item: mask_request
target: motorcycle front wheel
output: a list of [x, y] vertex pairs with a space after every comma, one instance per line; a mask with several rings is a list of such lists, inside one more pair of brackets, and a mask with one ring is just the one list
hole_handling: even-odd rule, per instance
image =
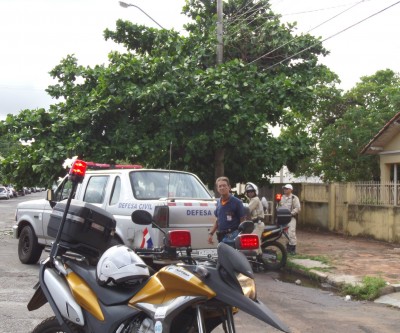
[[[32, 332], [33, 333], [65, 333], [65, 332], [61, 327], [58, 322], [57, 318], [55, 316], [46, 319], [43, 321], [37, 326], [35, 328]], [[80, 333], [84, 332], [80, 329], [80, 327], [72, 323], [68, 323], [68, 326], [73, 333]]]
[[284, 245], [277, 241], [272, 241], [265, 244], [262, 248], [262, 259], [265, 270], [278, 270], [286, 265], [287, 257], [287, 251]]

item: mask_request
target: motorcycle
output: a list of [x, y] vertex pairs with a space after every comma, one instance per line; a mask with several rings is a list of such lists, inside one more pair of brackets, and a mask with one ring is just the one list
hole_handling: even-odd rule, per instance
[[282, 244], [279, 240], [283, 235], [289, 241], [288, 232], [288, 224], [290, 221], [290, 214], [289, 210], [285, 209], [277, 209], [277, 221], [276, 225], [267, 225], [262, 233], [260, 242], [262, 251], [262, 261], [263, 265], [266, 270], [278, 270], [286, 266], [287, 258], [288, 254], [286, 246]]
[[[257, 255], [257, 251], [251, 250], [246, 250], [242, 251], [246, 256], [248, 260], [251, 264], [254, 272], [260, 272], [264, 270], [278, 270], [286, 265], [288, 253], [286, 247], [278, 240], [283, 236], [288, 239], [288, 224], [291, 218], [290, 211], [282, 207], [278, 207], [276, 213], [276, 225], [269, 225], [265, 226], [260, 238], [260, 246], [262, 251], [262, 255]], [[254, 230], [254, 221], [244, 221], [239, 226], [239, 235], [244, 234], [251, 234]]]
[[[169, 264], [156, 271], [150, 270], [137, 253], [123, 245], [109, 247], [116, 221], [106, 212], [93, 205], [73, 202], [71, 194], [62, 208], [55, 206], [54, 220], [50, 219], [49, 225], [58, 222], [59, 228], [49, 256], [40, 265], [39, 280], [34, 294], [28, 304], [28, 310], [33, 311], [48, 303], [55, 315], [46, 319], [35, 328], [32, 333], [53, 333], [57, 332], [80, 333], [137, 333], [141, 332], [156, 333], [208, 333], [221, 324], [225, 332], [235, 333], [234, 316], [240, 309], [283, 332], [289, 332], [289, 328], [257, 298], [253, 271], [245, 256], [228, 245], [222, 243], [217, 247], [218, 263], [197, 261], [190, 256], [190, 233], [176, 230], [174, 234], [168, 234], [166, 241], [169, 249], [185, 247], [189, 249], [178, 263]], [[74, 189], [85, 174], [84, 161], [76, 161], [69, 172]], [[132, 222], [149, 226], [153, 221], [149, 212], [135, 210], [132, 214]], [[238, 238], [238, 246], [246, 248], [246, 241], [254, 247], [254, 235], [245, 235]], [[167, 252], [173, 257], [170, 250], [146, 253], [156, 259], [158, 254]], [[92, 263], [99, 256], [97, 264]]]

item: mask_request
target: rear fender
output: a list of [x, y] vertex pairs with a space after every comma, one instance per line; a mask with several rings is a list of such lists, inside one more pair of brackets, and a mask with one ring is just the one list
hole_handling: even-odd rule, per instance
[[41, 262], [39, 277], [40, 287], [45, 297], [49, 303], [60, 324], [66, 332], [71, 332], [65, 322], [66, 318], [77, 325], [84, 326], [85, 323], [83, 313], [81, 308], [74, 299], [67, 283], [65, 279], [61, 276], [58, 273], [55, 269], [50, 267], [50, 257]]

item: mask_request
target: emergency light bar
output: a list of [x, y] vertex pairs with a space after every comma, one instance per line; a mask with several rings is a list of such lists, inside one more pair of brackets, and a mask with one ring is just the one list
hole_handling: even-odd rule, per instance
[[111, 164], [101, 163], [91, 162], [87, 162], [87, 165], [88, 169], [96, 170], [107, 169], [141, 169], [142, 167], [141, 165], [137, 164], [126, 164], [128, 165], [120, 164]]

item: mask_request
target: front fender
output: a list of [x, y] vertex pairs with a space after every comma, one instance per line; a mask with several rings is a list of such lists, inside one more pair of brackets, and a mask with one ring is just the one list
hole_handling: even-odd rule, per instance
[[34, 294], [28, 303], [27, 307], [29, 311], [33, 311], [38, 309], [47, 303], [47, 300], [44, 293], [42, 289], [39, 285]]

